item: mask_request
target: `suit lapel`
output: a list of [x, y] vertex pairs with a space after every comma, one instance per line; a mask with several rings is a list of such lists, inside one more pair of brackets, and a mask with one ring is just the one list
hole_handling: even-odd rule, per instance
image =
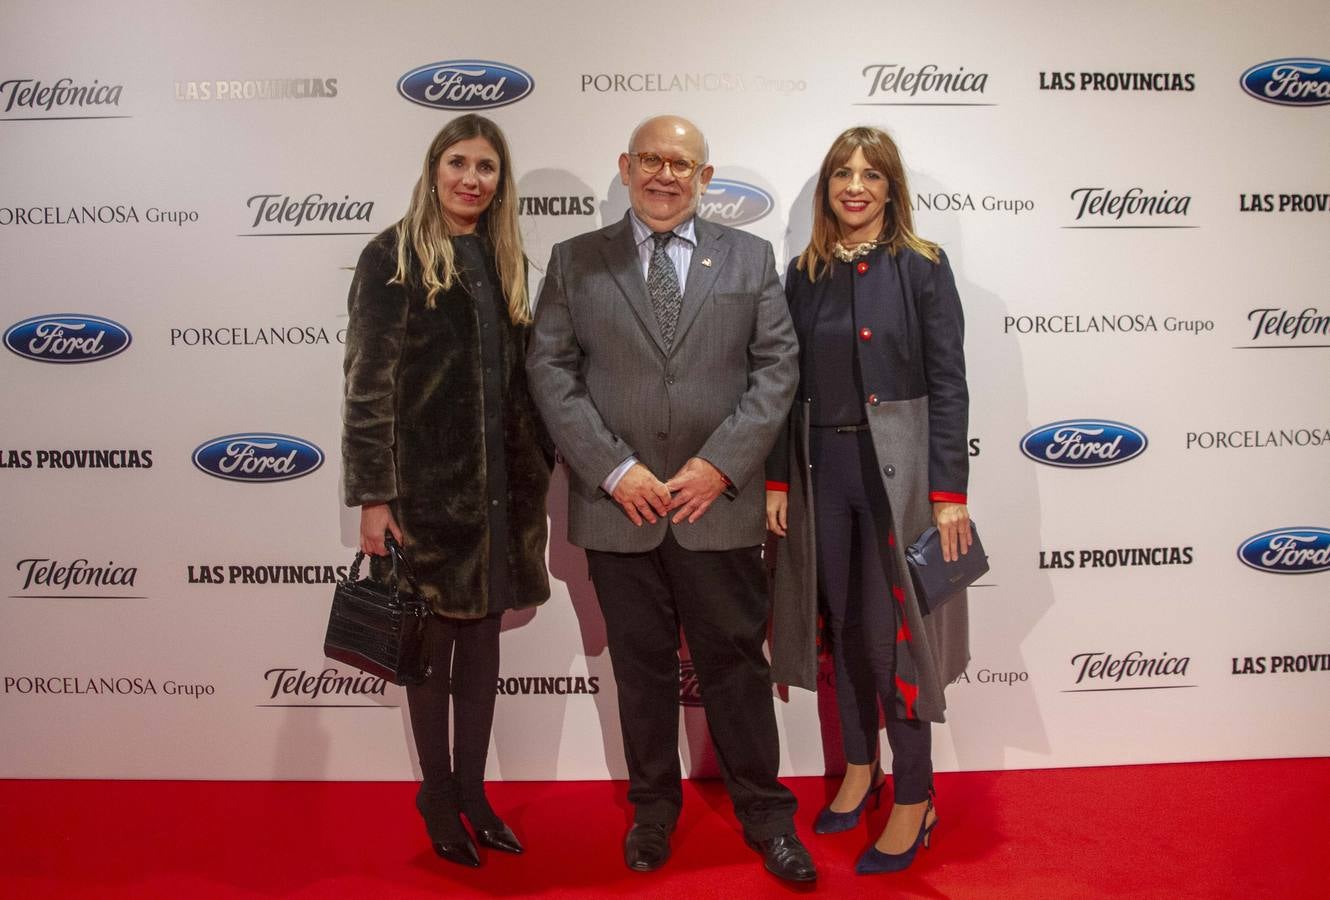
[[676, 327], [673, 347], [678, 348], [712, 290], [729, 250], [722, 231], [707, 221], [696, 216], [694, 223], [697, 244], [693, 252], [681, 304], [680, 316]]
[[650, 336], [663, 355], [666, 351], [656, 318], [650, 302], [641, 268], [641, 261], [635, 244], [633, 231], [626, 213], [624, 218], [617, 227], [604, 233], [606, 239], [602, 251], [606, 264], [627, 300], [632, 311], [644, 329]]

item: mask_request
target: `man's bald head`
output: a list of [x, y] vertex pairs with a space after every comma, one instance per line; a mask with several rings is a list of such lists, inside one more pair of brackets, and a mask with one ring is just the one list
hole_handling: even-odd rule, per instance
[[[646, 119], [635, 128], [630, 137], [629, 150], [619, 157], [621, 182], [628, 187], [632, 209], [641, 221], [656, 232], [670, 231], [695, 213], [701, 195], [712, 177], [713, 169], [707, 164], [709, 149], [700, 129], [688, 119], [674, 115], [661, 115]], [[640, 159], [640, 154], [651, 154], [669, 163], [653, 173], [646, 173]], [[693, 165], [688, 178], [681, 179], [675, 173], [673, 163], [686, 160]]]
[[638, 124], [631, 134], [628, 146], [628, 153], [642, 152], [639, 146], [639, 139], [644, 132], [653, 133], [658, 129], [679, 139], [692, 142], [693, 155], [689, 157], [701, 165], [709, 161], [709, 146], [701, 130], [691, 120], [675, 115], [659, 115], [647, 118]]

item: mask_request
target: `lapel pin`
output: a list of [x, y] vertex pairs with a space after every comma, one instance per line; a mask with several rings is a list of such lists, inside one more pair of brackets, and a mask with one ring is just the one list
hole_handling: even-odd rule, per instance
[[701, 265], [705, 267], [712, 267], [712, 262], [711, 258], [707, 257], [701, 260]]

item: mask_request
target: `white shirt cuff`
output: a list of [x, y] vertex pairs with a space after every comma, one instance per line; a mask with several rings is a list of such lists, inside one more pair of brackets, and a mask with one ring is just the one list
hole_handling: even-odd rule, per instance
[[608, 494], [612, 495], [618, 484], [626, 474], [638, 461], [637, 457], [634, 455], [627, 458], [614, 469], [606, 478], [602, 483], [602, 489]]

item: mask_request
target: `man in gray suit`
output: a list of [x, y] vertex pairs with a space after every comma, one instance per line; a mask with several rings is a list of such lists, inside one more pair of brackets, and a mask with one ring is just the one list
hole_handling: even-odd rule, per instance
[[793, 828], [794, 796], [776, 780], [779, 752], [767, 662], [762, 650], [769, 608], [761, 557], [764, 526], [764, 460], [786, 418], [798, 380], [797, 343], [768, 242], [694, 216], [712, 173], [704, 137], [690, 121], [663, 115], [640, 124], [619, 160], [620, 175], [629, 192], [631, 211], [619, 222], [553, 247], [527, 358], [532, 392], [555, 442], [570, 465], [569, 539], [585, 549], [603, 613], [616, 681], [635, 821], [625, 840], [625, 861], [632, 870], [649, 871], [664, 863], [682, 801], [678, 751], [679, 627], [686, 635], [723, 776], [748, 843], [762, 854], [767, 869], [785, 880], [812, 881], [817, 872]]

